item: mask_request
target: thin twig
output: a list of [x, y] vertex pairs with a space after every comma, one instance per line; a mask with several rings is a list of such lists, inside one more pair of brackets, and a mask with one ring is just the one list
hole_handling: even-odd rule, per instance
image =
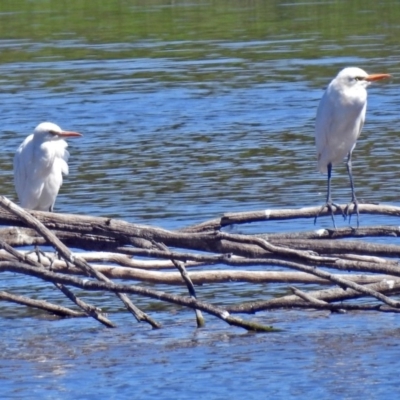
[[[155, 242], [155, 245], [164, 251], [171, 254], [171, 261], [176, 267], [180, 273], [182, 278], [186, 285], [188, 289], [189, 294], [192, 298], [197, 299], [196, 292], [192, 281], [189, 275], [186, 270], [184, 263], [173, 258], [172, 253], [165, 244]], [[200, 328], [205, 326], [205, 320], [200, 310], [199, 309], [195, 309], [197, 327]]]

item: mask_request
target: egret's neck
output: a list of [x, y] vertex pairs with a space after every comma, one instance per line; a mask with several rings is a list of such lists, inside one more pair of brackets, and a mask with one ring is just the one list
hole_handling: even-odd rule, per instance
[[365, 87], [361, 85], [346, 86], [338, 84], [332, 86], [332, 93], [339, 103], [343, 105], [343, 106], [358, 107], [361, 109], [365, 106], [367, 99], [367, 91]]

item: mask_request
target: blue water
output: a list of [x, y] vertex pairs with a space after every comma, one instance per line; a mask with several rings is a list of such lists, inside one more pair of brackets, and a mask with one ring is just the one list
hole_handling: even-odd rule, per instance
[[277, 320], [286, 331], [274, 334], [248, 334], [236, 328], [228, 328], [221, 322], [211, 319], [206, 329], [196, 330], [190, 313], [181, 312], [174, 316], [164, 315], [165, 326], [162, 330], [150, 331], [144, 326], [136, 324], [126, 315], [114, 318], [119, 325], [117, 329], [111, 330], [94, 325], [91, 320], [35, 321], [28, 319], [3, 319], [1, 330], [7, 340], [0, 345], [3, 362], [0, 368], [0, 379], [3, 398], [43, 398], [50, 399], [137, 398], [189, 399], [194, 397], [218, 399], [247, 397], [253, 399], [264, 397], [289, 398], [360, 399], [398, 398], [399, 390], [397, 379], [390, 373], [398, 364], [400, 326], [396, 315], [379, 313], [342, 315], [313, 312], [283, 311], [258, 315], [259, 319]]

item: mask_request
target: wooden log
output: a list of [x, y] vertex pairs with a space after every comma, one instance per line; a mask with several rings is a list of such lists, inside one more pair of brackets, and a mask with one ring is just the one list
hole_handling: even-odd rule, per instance
[[272, 239], [270, 243], [278, 246], [287, 247], [293, 249], [313, 251], [319, 254], [323, 254], [326, 256], [334, 254], [348, 253], [366, 255], [390, 257], [400, 257], [400, 246], [398, 245], [373, 243], [350, 240], [342, 241], [327, 239], [314, 240], [294, 239], [286, 239], [276, 240]]
[[[231, 270], [217, 270], [195, 271], [188, 272], [193, 285], [215, 284], [235, 282], [243, 282], [255, 284], [274, 283], [310, 284], [331, 285], [331, 281], [314, 276], [307, 273], [283, 271], [257, 271]], [[120, 279], [137, 281], [155, 284], [176, 285], [180, 285], [184, 284], [181, 273], [177, 272], [170, 272], [148, 271], [142, 269], [92, 264], [92, 267], [97, 269], [111, 279]], [[378, 282], [384, 279], [396, 279], [391, 275], [377, 275], [354, 274], [348, 275], [336, 274], [337, 276], [348, 279], [359, 284], [365, 284]], [[82, 271], [75, 267], [66, 265], [65, 261], [56, 261], [52, 267], [52, 271], [70, 275], [82, 275]]]
[[[329, 216], [332, 214], [327, 210], [320, 211], [320, 206], [316, 206], [314, 207], [305, 207], [297, 209], [271, 209], [232, 213], [226, 213], [220, 218], [213, 219], [202, 223], [184, 228], [180, 231], [189, 232], [201, 232], [214, 231], [230, 225], [266, 221], [295, 219], [306, 218], [314, 218], [319, 212], [319, 216]], [[400, 216], [400, 207], [387, 205], [371, 204], [359, 204], [358, 206], [360, 214], [377, 214], [391, 216]], [[340, 209], [337, 209], [332, 212], [337, 215], [341, 215]], [[339, 205], [343, 209], [345, 209], [347, 204]]]

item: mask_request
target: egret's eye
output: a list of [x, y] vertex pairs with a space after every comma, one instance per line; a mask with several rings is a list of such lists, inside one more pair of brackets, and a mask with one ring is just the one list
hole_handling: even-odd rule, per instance
[[57, 132], [53, 130], [49, 130], [49, 133], [53, 135], [58, 135], [58, 132]]
[[365, 79], [362, 77], [355, 77], [354, 79], [357, 81], [361, 81]]

